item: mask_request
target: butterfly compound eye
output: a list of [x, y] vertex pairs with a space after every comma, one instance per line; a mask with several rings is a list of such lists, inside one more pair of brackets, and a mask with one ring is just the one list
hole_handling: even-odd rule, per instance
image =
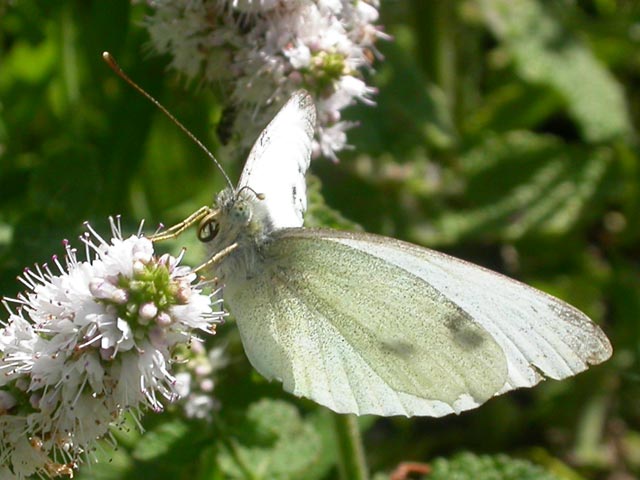
[[217, 235], [219, 231], [219, 226], [218, 222], [214, 219], [207, 219], [199, 226], [198, 233], [198, 239], [202, 242], [208, 242], [214, 239]]

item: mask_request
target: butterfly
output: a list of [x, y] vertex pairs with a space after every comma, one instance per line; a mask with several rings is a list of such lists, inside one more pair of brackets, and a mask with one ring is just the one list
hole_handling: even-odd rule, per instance
[[406, 242], [372, 234], [302, 227], [306, 201], [305, 175], [310, 163], [316, 112], [311, 96], [304, 91], [297, 91], [258, 137], [249, 155], [237, 186], [224, 189], [217, 197], [214, 206], [202, 209], [198, 237], [206, 243], [210, 256], [205, 266], [223, 283], [224, 299], [235, 318], [246, 354], [254, 368], [267, 379], [281, 381], [286, 391], [312, 400], [339, 413], [438, 417], [475, 408], [493, 397], [517, 388], [533, 386], [545, 378], [565, 379], [611, 357], [612, 347], [602, 330], [583, 313], [559, 299], [500, 274], [456, 258]]

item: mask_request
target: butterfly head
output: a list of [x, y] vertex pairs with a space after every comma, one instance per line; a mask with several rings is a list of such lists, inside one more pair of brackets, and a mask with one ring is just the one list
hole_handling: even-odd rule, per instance
[[218, 251], [234, 243], [244, 244], [248, 242], [255, 242], [264, 230], [260, 213], [260, 202], [265, 197], [249, 188], [242, 188], [237, 191], [227, 188], [220, 192], [216, 200], [216, 206], [201, 220], [198, 231], [198, 239], [207, 244], [212, 252]]

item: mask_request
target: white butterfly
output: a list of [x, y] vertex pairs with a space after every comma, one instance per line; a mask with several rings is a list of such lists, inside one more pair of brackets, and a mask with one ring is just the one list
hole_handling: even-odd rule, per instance
[[224, 285], [224, 297], [236, 319], [249, 361], [265, 378], [281, 380], [288, 392], [313, 400], [339, 413], [440, 416], [475, 408], [492, 397], [516, 388], [533, 386], [546, 377], [562, 380], [608, 359], [613, 351], [607, 337], [586, 315], [558, 299], [499, 274], [446, 255], [394, 239], [369, 234], [302, 228], [306, 202], [305, 173], [309, 165], [316, 112], [311, 97], [302, 90], [293, 96], [261, 134], [249, 156], [237, 188], [223, 190], [201, 224], [198, 237], [207, 242], [212, 256], [208, 266]]

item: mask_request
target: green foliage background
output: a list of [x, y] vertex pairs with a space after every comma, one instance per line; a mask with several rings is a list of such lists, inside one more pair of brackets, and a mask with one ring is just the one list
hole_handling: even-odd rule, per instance
[[[433, 479], [630, 479], [640, 475], [640, 163], [636, 132], [640, 93], [640, 5], [635, 1], [594, 0], [384, 0], [381, 21], [395, 41], [378, 44], [384, 55], [370, 81], [380, 89], [377, 107], [353, 106], [346, 115], [361, 124], [349, 134], [355, 149], [342, 155], [339, 164], [317, 159], [311, 167], [309, 224], [364, 229], [440, 249], [517, 278], [577, 305], [603, 326], [614, 344], [615, 356], [607, 363], [573, 379], [499, 397], [475, 411], [442, 419], [363, 419], [360, 423], [370, 469], [383, 479], [403, 460], [430, 463]], [[225, 158], [216, 133], [224, 108], [215, 91], [188, 84], [165, 69], [169, 59], [150, 55], [143, 20], [146, 6], [122, 0], [0, 1], [0, 290], [11, 297], [20, 289], [15, 279], [23, 267], [61, 253], [61, 239], [77, 237], [85, 220], [107, 233], [106, 215], [121, 213], [132, 231], [142, 217], [149, 225], [174, 223], [211, 199], [224, 183], [206, 157], [149, 104], [114, 76], [101, 61], [101, 51], [110, 50], [129, 74], [160, 100], [217, 154], [232, 178], [237, 178], [244, 158]], [[221, 373], [215, 392], [222, 406], [211, 425], [185, 421], [175, 412], [145, 418], [146, 435], [133, 430], [115, 432], [120, 448], [105, 447], [95, 454], [110, 460], [83, 469], [82, 479], [337, 479], [340, 471], [332, 415], [326, 410], [286, 394], [254, 373], [243, 355], [232, 321], [212, 341], [227, 344], [231, 362]], [[192, 233], [180, 241], [190, 244], [189, 261], [198, 264], [202, 255]]]

